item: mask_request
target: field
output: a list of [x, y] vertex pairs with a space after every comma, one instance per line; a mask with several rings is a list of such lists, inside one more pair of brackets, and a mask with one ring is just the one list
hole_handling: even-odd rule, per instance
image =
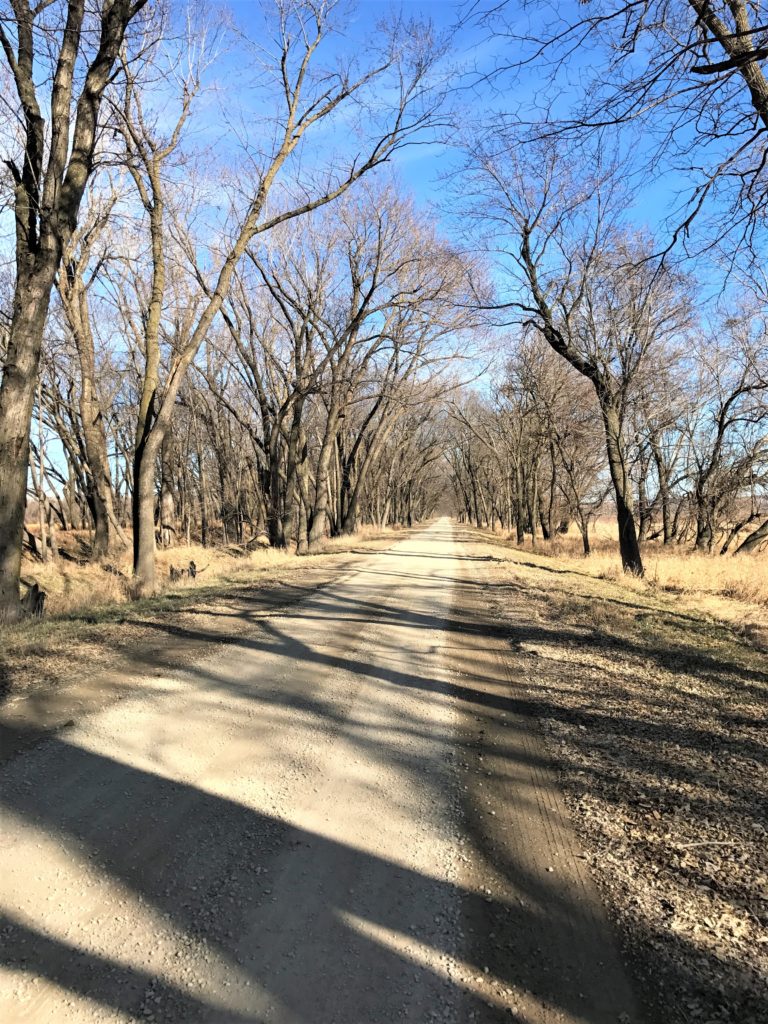
[[512, 539], [498, 533], [486, 535], [512, 549], [528, 551], [534, 559], [554, 559], [559, 567], [618, 584], [629, 591], [650, 595], [654, 593], [678, 595], [681, 601], [716, 620], [728, 622], [757, 638], [768, 626], [768, 551], [740, 557], [698, 554], [687, 548], [674, 545], [667, 547], [658, 542], [645, 542], [642, 551], [646, 574], [642, 580], [627, 576], [621, 570], [615, 524], [601, 519], [595, 526], [591, 536], [592, 554], [586, 558], [582, 554], [581, 537], [573, 530], [548, 542], [540, 541], [533, 549], [529, 540], [519, 548]]

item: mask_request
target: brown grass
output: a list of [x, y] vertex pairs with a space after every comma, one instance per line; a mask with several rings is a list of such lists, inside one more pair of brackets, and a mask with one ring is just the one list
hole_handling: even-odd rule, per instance
[[539, 540], [534, 550], [528, 541], [520, 548], [512, 538], [483, 531], [483, 536], [508, 549], [530, 557], [533, 563], [544, 566], [554, 559], [559, 568], [615, 583], [640, 594], [656, 592], [680, 597], [703, 613], [749, 631], [768, 629], [768, 552], [736, 557], [699, 554], [678, 546], [667, 547], [657, 542], [645, 543], [642, 551], [646, 572], [643, 580], [622, 573], [615, 525], [601, 520], [596, 524], [591, 540], [593, 551], [587, 559], [583, 556], [580, 536], [574, 529], [547, 542]]
[[652, 979], [645, 992], [654, 1009], [649, 1018], [674, 1024], [754, 1024], [765, 1019], [768, 937], [765, 895], [768, 777], [764, 728], [768, 696], [768, 608], [765, 601], [767, 556], [736, 558], [705, 557], [645, 546], [646, 580], [622, 574], [614, 537], [606, 529], [591, 560], [578, 555], [578, 537], [567, 537], [553, 544], [557, 558], [484, 532], [500, 595], [495, 611], [515, 641], [510, 654], [512, 689], [542, 724], [587, 859], [611, 909], [619, 919], [639, 979]]
[[[393, 531], [365, 527], [355, 534], [326, 541], [310, 554], [299, 559], [285, 550], [255, 547], [204, 548], [198, 545], [180, 546], [157, 551], [157, 596], [182, 594], [241, 585], [271, 573], [289, 573], [310, 560], [363, 548], [373, 550], [388, 546], [398, 535]], [[65, 556], [43, 563], [25, 557], [22, 569], [22, 578], [26, 584], [38, 583], [46, 593], [46, 618], [57, 618], [99, 612], [118, 607], [132, 601], [131, 555], [128, 549], [114, 556], [109, 563], [114, 571], [109, 571], [102, 565], [85, 561], [81, 553], [87, 549], [87, 535], [73, 532], [69, 535], [60, 533], [57, 538]], [[185, 578], [172, 584], [169, 574], [170, 566], [186, 568], [193, 559], [199, 572], [195, 579]]]

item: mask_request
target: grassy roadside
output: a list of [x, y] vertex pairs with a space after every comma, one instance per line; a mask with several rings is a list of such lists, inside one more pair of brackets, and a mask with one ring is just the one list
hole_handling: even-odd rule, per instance
[[685, 592], [668, 589], [655, 578], [634, 581], [569, 554], [554, 556], [522, 550], [492, 535], [471, 531], [492, 557], [497, 585], [494, 613], [507, 619], [513, 639], [511, 661], [526, 697], [545, 731], [573, 817], [598, 882], [620, 924], [639, 974], [658, 1005], [658, 1019], [666, 1024], [761, 1024], [768, 1004], [768, 661], [765, 651], [766, 608], [760, 600], [744, 601], [708, 590], [698, 568], [677, 567], [690, 578]]
[[[238, 605], [258, 594], [263, 607], [277, 606], [331, 580], [351, 565], [356, 555], [386, 548], [403, 535], [401, 531], [365, 531], [354, 536], [330, 541], [319, 552], [299, 557], [280, 551], [259, 549], [245, 552], [232, 548], [227, 551], [195, 547], [175, 548], [158, 554], [159, 593], [150, 599], [130, 600], [127, 554], [114, 565], [120, 574], [105, 571], [101, 566], [62, 559], [53, 564], [25, 564], [23, 578], [37, 580], [49, 596], [46, 617], [0, 628], [0, 705], [30, 692], [53, 691], [90, 673], [127, 669], [135, 652], [140, 651], [145, 661], [169, 647], [171, 633], [182, 636], [193, 622], [196, 629], [218, 632], [224, 637], [226, 629], [238, 628]], [[170, 583], [168, 565], [187, 565], [192, 558], [202, 571], [196, 578]], [[230, 617], [210, 614], [223, 603], [235, 609]]]
[[[516, 557], [528, 554], [530, 562], [543, 568], [548, 565], [588, 578], [619, 585], [620, 589], [648, 599], [657, 594], [663, 608], [665, 595], [677, 606], [680, 602], [715, 621], [729, 622], [756, 635], [762, 631], [768, 649], [768, 550], [760, 554], [740, 557], [701, 554], [673, 545], [666, 547], [659, 542], [645, 544], [642, 551], [646, 574], [642, 580], [627, 576], [621, 570], [615, 526], [602, 520], [595, 524], [591, 556], [583, 557], [580, 538], [573, 532], [532, 546], [529, 539], [521, 548], [510, 537], [486, 530], [474, 531], [485, 540], [508, 552], [517, 552]], [[603, 591], [599, 588], [594, 593], [598, 599]]]

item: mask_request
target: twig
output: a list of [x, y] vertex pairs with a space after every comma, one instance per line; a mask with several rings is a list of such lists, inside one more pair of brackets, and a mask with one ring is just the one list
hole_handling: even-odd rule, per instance
[[731, 841], [701, 841], [698, 842], [683, 844], [674, 848], [677, 850], [682, 850], [704, 846], [730, 846], [732, 847], [740, 845], [738, 843]]

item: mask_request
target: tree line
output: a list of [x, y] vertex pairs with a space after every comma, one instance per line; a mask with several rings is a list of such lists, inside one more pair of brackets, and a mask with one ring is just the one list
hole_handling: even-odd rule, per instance
[[[17, 617], [28, 481], [37, 497], [41, 522], [40, 555], [46, 554], [54, 520], [91, 524], [96, 557], [106, 556], [131, 526], [136, 592], [154, 590], [156, 533], [167, 541], [181, 532], [209, 539], [214, 518], [226, 535], [242, 538], [245, 521], [277, 543], [303, 547], [331, 530], [352, 529], [363, 510], [423, 511], [434, 499], [418, 465], [429, 466], [428, 444], [395, 480], [393, 465], [427, 428], [419, 415], [440, 384], [441, 368], [468, 319], [454, 299], [465, 286], [463, 262], [416, 212], [383, 186], [354, 196], [354, 186], [438, 121], [443, 89], [438, 66], [445, 48], [429, 26], [394, 15], [380, 25], [364, 59], [333, 46], [338, 20], [335, 0], [275, 0], [264, 5], [253, 39], [212, 19], [205, 9], [125, 0], [26, 3], [12, 0], [0, 19], [4, 58], [6, 199], [15, 219], [15, 264], [8, 272], [2, 336], [3, 374], [0, 389], [0, 617]], [[211, 69], [221, 58], [241, 64], [242, 109], [217, 99], [221, 130], [212, 141], [197, 138], [213, 132]]]
[[[9, 0], [1, 7], [3, 195], [14, 242], [0, 280], [0, 619], [17, 618], [22, 551], [48, 558], [61, 527], [91, 530], [91, 556], [104, 560], [130, 545], [136, 594], [155, 590], [155, 547], [179, 542], [266, 543], [304, 551], [361, 523], [414, 522], [436, 510], [447, 487], [461, 516], [536, 541], [576, 523], [588, 554], [591, 524], [603, 509], [615, 512], [623, 566], [641, 575], [643, 543], [687, 544], [701, 551], [750, 552], [768, 539], [765, 292], [761, 274], [765, 30], [744, 4], [598, 2], [565, 11], [542, 33], [542, 4], [457, 8], [465, 22], [488, 31], [498, 55], [492, 70], [455, 72], [449, 38], [396, 12], [380, 23], [362, 54], [338, 43], [348, 14], [333, 0], [266, 0], [246, 29], [200, 7], [141, 0]], [[453, 238], [413, 202], [384, 166], [404, 147], [438, 139], [461, 158], [445, 200]], [[637, 180], [663, 165], [690, 189], [666, 235], [642, 221]], [[539, 76], [535, 117], [498, 102], [526, 74]], [[587, 52], [591, 62], [565, 110], [559, 87]], [[453, 87], [458, 81], [488, 90], [488, 112]], [[482, 384], [460, 385], [482, 371], [490, 337], [495, 367]], [[218, 71], [238, 88], [220, 89]]]
[[454, 418], [461, 444], [453, 450], [454, 483], [463, 513], [476, 522], [498, 522], [522, 536], [553, 536], [553, 523], [575, 522], [589, 554], [589, 527], [609, 497], [615, 513], [623, 568], [642, 575], [641, 542], [659, 539], [665, 544], [690, 542], [697, 551], [750, 552], [768, 537], [768, 324], [761, 295], [742, 286], [735, 302], [712, 310], [701, 304], [693, 274], [669, 259], [653, 236], [626, 223], [628, 196], [620, 165], [602, 165], [599, 150], [588, 163], [599, 170], [590, 176], [565, 156], [560, 143], [547, 139], [520, 155], [504, 146], [476, 148], [466, 175], [473, 183], [469, 202], [493, 223], [493, 248], [504, 257], [498, 272], [501, 284], [491, 311], [516, 325], [516, 345], [490, 399], [457, 409]]

